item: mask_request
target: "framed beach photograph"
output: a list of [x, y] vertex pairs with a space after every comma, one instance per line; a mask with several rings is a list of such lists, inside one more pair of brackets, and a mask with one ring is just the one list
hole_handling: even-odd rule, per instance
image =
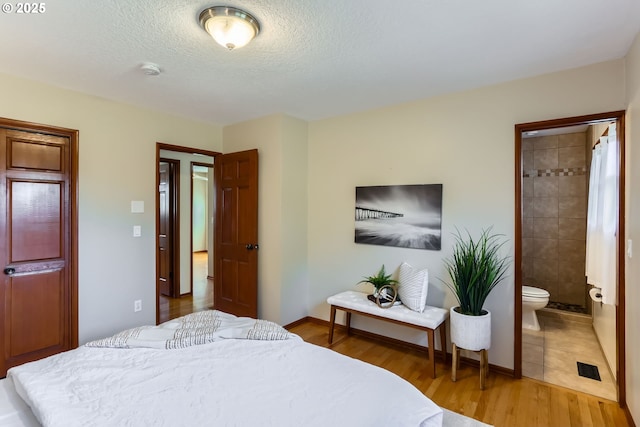
[[401, 185], [356, 187], [355, 206], [355, 243], [381, 245], [430, 250], [441, 250], [442, 196], [443, 184], [424, 184], [422, 185]]

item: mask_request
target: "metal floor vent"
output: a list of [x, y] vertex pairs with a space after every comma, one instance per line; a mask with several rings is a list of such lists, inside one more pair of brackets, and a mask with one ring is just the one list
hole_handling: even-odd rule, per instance
[[578, 373], [580, 376], [596, 380], [601, 381], [598, 368], [597, 366], [580, 362], [577, 362]]

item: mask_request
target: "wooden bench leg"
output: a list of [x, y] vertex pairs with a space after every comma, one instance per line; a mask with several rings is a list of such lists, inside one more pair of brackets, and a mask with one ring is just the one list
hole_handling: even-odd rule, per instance
[[346, 314], [346, 325], [347, 335], [351, 335], [350, 334], [351, 325], [350, 327], [351, 322], [351, 318], [352, 314], [350, 311], [347, 311]]
[[446, 335], [446, 322], [444, 322], [439, 326], [440, 331], [441, 351], [443, 359], [443, 361], [446, 365], [447, 360], [447, 356]]
[[336, 307], [332, 305], [331, 307], [330, 322], [329, 334], [328, 343], [332, 345], [334, 330], [335, 325]]
[[452, 373], [451, 378], [453, 382], [456, 382], [457, 378], [457, 373], [459, 358], [459, 353], [458, 355], [459, 350], [454, 342], [452, 345]]
[[428, 340], [429, 363], [431, 366], [432, 374], [432, 378], [436, 378], [436, 366], [435, 355], [434, 330], [430, 329], [427, 330]]

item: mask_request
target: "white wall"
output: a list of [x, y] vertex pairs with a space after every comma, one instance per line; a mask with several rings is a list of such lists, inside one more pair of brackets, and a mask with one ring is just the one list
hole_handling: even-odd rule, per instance
[[303, 121], [282, 115], [274, 115], [225, 127], [223, 131], [224, 152], [229, 153], [257, 148], [259, 155], [259, 209], [258, 230], [260, 247], [258, 261], [258, 284], [259, 316], [285, 325], [307, 315], [307, 180], [307, 124]]
[[180, 268], [180, 296], [191, 292], [191, 258], [192, 254], [191, 249], [191, 239], [192, 235], [191, 230], [191, 187], [192, 183], [191, 162], [199, 162], [213, 164], [213, 157], [195, 155], [188, 153], [165, 150], [160, 150], [160, 158], [174, 159], [180, 161], [180, 171], [179, 182], [180, 192], [179, 207], [180, 222], [179, 226], [180, 240], [180, 252], [179, 256]]
[[[626, 58], [626, 99], [627, 103], [626, 120], [626, 193], [627, 206], [626, 217], [626, 238], [634, 241], [636, 249], [640, 243], [640, 92], [640, 33], [636, 38]], [[636, 424], [640, 423], [640, 334], [637, 329], [640, 324], [640, 286], [640, 251], [636, 250], [634, 256], [626, 259], [626, 361], [627, 401], [629, 409]]]
[[208, 251], [208, 220], [209, 216], [208, 209], [208, 179], [193, 178], [192, 181], [193, 185], [192, 222], [193, 226], [192, 239], [193, 252]]
[[[389, 271], [395, 271], [402, 261], [430, 271], [429, 304], [445, 307], [456, 305], [454, 298], [440, 280], [446, 277], [442, 258], [451, 255], [453, 227], [466, 228], [476, 236], [483, 227], [493, 226], [495, 232], [505, 234], [509, 240], [508, 251], [513, 252], [514, 222], [514, 124], [624, 109], [624, 61], [618, 60], [581, 68], [371, 111], [309, 123], [309, 254], [310, 316], [328, 319], [329, 308], [325, 301], [329, 295], [355, 287], [363, 275], [373, 274], [384, 263]], [[443, 183], [442, 251], [431, 251], [354, 244], [354, 190], [355, 186]], [[513, 279], [512, 274], [489, 296], [486, 306], [492, 313], [493, 344], [489, 356], [491, 363], [513, 369], [514, 304]], [[355, 317], [354, 326], [383, 334], [387, 333], [426, 345], [424, 334], [378, 321]]]
[[[79, 342], [83, 343], [133, 326], [155, 323], [155, 206], [156, 142], [195, 147], [220, 152], [222, 145], [222, 132], [219, 127], [138, 108], [5, 75], [0, 75], [0, 116], [8, 118], [69, 128], [79, 130]], [[143, 200], [146, 211], [142, 214], [130, 214], [130, 200]], [[142, 238], [132, 238], [132, 227], [135, 223], [142, 226]], [[143, 300], [143, 310], [137, 313], [133, 312], [133, 302], [136, 298]]]

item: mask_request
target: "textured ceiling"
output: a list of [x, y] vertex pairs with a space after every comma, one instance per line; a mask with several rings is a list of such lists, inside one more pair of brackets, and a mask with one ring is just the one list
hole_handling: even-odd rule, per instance
[[[53, 85], [216, 124], [223, 125], [281, 112], [307, 120], [314, 120], [624, 57], [640, 27], [640, 0], [405, 0], [394, 2], [378, 0], [231, 0], [218, 3], [198, 0], [57, 0], [45, 3], [46, 11], [41, 14], [0, 13], [0, 71]], [[197, 18], [201, 10], [213, 5], [229, 5], [245, 9], [261, 21], [261, 33], [249, 46], [230, 52], [219, 46], [200, 28]], [[144, 75], [138, 67], [146, 61], [159, 64], [163, 73], [155, 78]]]

